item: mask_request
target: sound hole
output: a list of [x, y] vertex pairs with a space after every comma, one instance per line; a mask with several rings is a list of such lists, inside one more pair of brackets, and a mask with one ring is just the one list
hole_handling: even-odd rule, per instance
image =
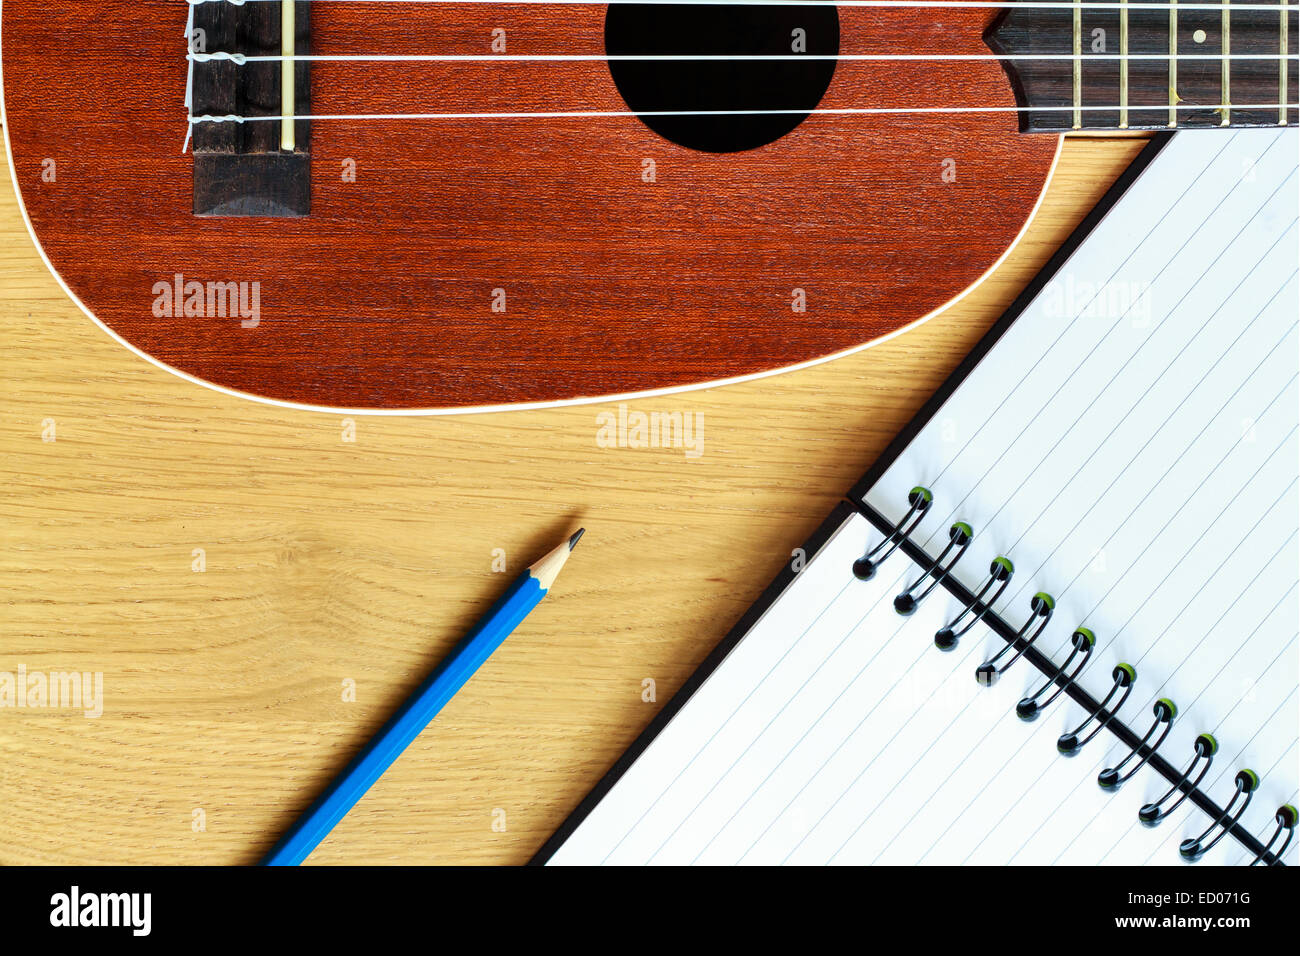
[[[609, 61], [612, 79], [630, 110], [637, 112], [648, 127], [673, 143], [704, 152], [727, 153], [752, 149], [771, 143], [795, 129], [821, 101], [834, 73], [835, 59], [737, 60], [734, 56], [836, 56], [839, 51], [839, 20], [834, 5], [777, 5], [632, 4], [616, 3], [608, 6], [605, 28], [605, 48], [609, 56], [705, 54], [724, 58], [716, 60]], [[792, 112], [731, 116], [656, 116], [658, 112], [784, 110]]]

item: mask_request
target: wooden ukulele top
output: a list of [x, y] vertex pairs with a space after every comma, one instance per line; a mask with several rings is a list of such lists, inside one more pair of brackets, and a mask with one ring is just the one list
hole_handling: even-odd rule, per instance
[[[450, 410], [562, 402], [677, 388], [763, 374], [855, 349], [921, 321], [978, 283], [1013, 246], [1039, 201], [1059, 147], [1059, 137], [1022, 132], [1017, 96], [1030, 84], [1004, 68], [986, 43], [997, 9], [796, 8], [809, 49], [885, 56], [920, 50], [936, 60], [842, 59], [829, 64], [822, 93], [782, 136], [732, 152], [716, 151], [720, 120], [697, 118], [672, 128], [628, 108], [657, 83], [684, 96], [783, 97], [813, 74], [767, 65], [721, 93], [682, 64], [629, 67], [603, 60], [611, 48], [650, 51], [655, 20], [638, 25], [625, 5], [584, 5], [402, 4], [401, 16], [357, 3], [297, 4], [298, 51], [460, 56], [436, 63], [332, 59], [296, 63], [298, 121], [293, 151], [281, 150], [282, 122], [195, 123], [193, 153], [184, 153], [187, 81], [192, 81], [194, 115], [276, 116], [281, 106], [278, 63], [187, 62], [179, 5], [165, 0], [117, 0], [52, 8], [35, 0], [9, 0], [4, 7], [4, 95], [16, 177], [31, 224], [52, 266], [86, 309], [123, 341], [170, 369], [240, 394], [315, 407], [367, 410]], [[195, 13], [225, 50], [279, 49], [279, 5], [209, 3]], [[685, 32], [695, 50], [786, 49], [794, 32], [781, 20], [778, 30]], [[429, 111], [474, 118], [333, 120], [321, 116], [385, 116]], [[681, 16], [733, 16], [735, 11], [663, 6]], [[588, 55], [587, 60], [528, 60], [554, 53]]]

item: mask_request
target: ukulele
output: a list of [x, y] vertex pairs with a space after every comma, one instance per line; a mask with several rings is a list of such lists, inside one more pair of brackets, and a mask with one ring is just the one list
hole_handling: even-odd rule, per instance
[[746, 377], [828, 358], [923, 321], [981, 281], [1019, 239], [1042, 196], [1065, 132], [1295, 126], [1297, 122], [1297, 2], [973, 2], [966, 0], [627, 3], [376, 0], [4, 0], [0, 55], [9, 153], [25, 214], [48, 263], [83, 308], [124, 344], [172, 371], [229, 392], [306, 407], [357, 410], [465, 410], [622, 396]]

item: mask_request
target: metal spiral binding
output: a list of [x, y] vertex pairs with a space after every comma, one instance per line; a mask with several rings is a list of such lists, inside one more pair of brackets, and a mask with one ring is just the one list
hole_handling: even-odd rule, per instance
[[[1118, 718], [1137, 681], [1137, 670], [1130, 664], [1121, 661], [1112, 669], [1112, 687], [1077, 726], [1057, 739], [1057, 751], [1064, 756], [1073, 756]], [[1081, 625], [1072, 633], [1070, 654], [1036, 689], [1016, 704], [1017, 717], [1031, 721], [1076, 683], [1096, 648], [1096, 635]], [[945, 652], [956, 647], [959, 640], [988, 614], [1008, 586], [1015, 569], [1009, 558], [1000, 555], [991, 562], [987, 579], [955, 616], [935, 634], [935, 645]], [[947, 545], [894, 600], [895, 611], [904, 616], [913, 614], [920, 603], [952, 574], [974, 537], [973, 528], [961, 520], [950, 525]], [[1160, 797], [1138, 809], [1138, 818], [1147, 827], [1157, 826], [1198, 790], [1213, 762], [1219, 744], [1211, 733], [1202, 733], [1195, 739], [1193, 756], [1175, 782]], [[1100, 771], [1098, 785], [1107, 791], [1120, 788], [1154, 757], [1170, 733], [1179, 709], [1170, 698], [1159, 698], [1152, 707], [1154, 719], [1149, 729], [1115, 766]], [[1006, 645], [976, 668], [976, 680], [989, 687], [1034, 646], [1055, 612], [1055, 599], [1044, 591], [1030, 598], [1030, 615]], [[862, 581], [874, 578], [880, 566], [913, 535], [934, 502], [931, 490], [919, 484], [908, 493], [909, 508], [880, 543], [853, 564], [853, 574]], [[1191, 863], [1203, 856], [1238, 825], [1261, 781], [1254, 771], [1245, 768], [1236, 775], [1234, 796], [1203, 833], [1180, 844], [1179, 853]], [[1286, 803], [1275, 813], [1276, 829], [1248, 865], [1257, 865], [1272, 853], [1272, 865], [1280, 865], [1300, 822], [1300, 810]]]
[[[940, 650], [949, 651], [955, 648], [960, 637], [970, 630], [992, 606], [1005, 590], [1014, 572], [1014, 564], [1004, 556], [998, 556], [990, 564], [989, 577], [967, 605], [943, 628], [936, 632], [934, 639], [936, 645]], [[970, 619], [957, 630], [958, 626], [969, 613]], [[988, 592], [996, 585], [996, 590], [990, 597]], [[980, 610], [974, 611], [976, 605], [981, 605]]]
[[[949, 528], [949, 541], [939, 555], [925, 569], [922, 574], [894, 599], [894, 608], [899, 615], [907, 616], [913, 614], [920, 602], [934, 590], [950, 573], [965, 553], [974, 535], [971, 525], [958, 521]], [[912, 593], [929, 577], [934, 578], [926, 588], [917, 596]], [[948, 557], [955, 547], [956, 552]]]
[[[1215, 819], [1205, 831], [1195, 838], [1182, 841], [1179, 848], [1180, 856], [1192, 863], [1210, 850], [1222, 839], [1239, 820], [1249, 805], [1254, 792], [1258, 789], [1260, 782], [1258, 775], [1249, 769], [1243, 769], [1236, 776], [1235, 781], [1236, 789], [1231, 799], [1219, 817]], [[1203, 845], [1203, 841], [1216, 829], [1220, 831], [1209, 844]], [[1243, 797], [1240, 806], [1234, 811], [1234, 805]]]
[[1294, 805], [1285, 804], [1278, 809], [1275, 818], [1277, 826], [1272, 835], [1261, 851], [1248, 865], [1253, 866], [1259, 864], [1262, 860], [1272, 849], [1279, 836], [1285, 831], [1286, 836], [1280, 847], [1273, 853], [1278, 866], [1282, 858], [1291, 843], [1297, 823], [1300, 819], [1300, 813]]
[[[1072, 649], [1065, 662], [1033, 693], [1019, 701], [1016, 706], [1017, 716], [1026, 721], [1032, 721], [1077, 679], [1089, 661], [1096, 641], [1095, 634], [1088, 628], [1078, 627], [1071, 636]], [[1057, 687], [1047, 700], [1039, 701], [1040, 696], [1053, 686]], [[1057, 685], [1057, 680], [1065, 675], [1065, 682]], [[1078, 661], [1071, 672], [1070, 667], [1077, 656]]]
[[922, 486], [916, 486], [908, 493], [909, 509], [882, 542], [853, 564], [853, 574], [860, 580], [869, 580], [874, 577], [878, 569], [915, 530], [932, 504], [933, 496], [929, 489]]
[[[1139, 819], [1145, 826], [1153, 827], [1179, 807], [1190, 791], [1180, 791], [1199, 764], [1199, 772], [1191, 784], [1191, 790], [1196, 789], [1209, 770], [1218, 747], [1217, 741], [1211, 734], [1205, 733], [1198, 736], [1194, 743], [1194, 756], [1177, 781], [1156, 801], [1143, 805], [1138, 812]], [[1178, 799], [1166, 808], [1162, 806], [1174, 793], [1179, 793]]]
[[[1104, 790], [1116, 789], [1129, 779], [1143, 766], [1158, 749], [1169, 734], [1173, 721], [1177, 714], [1177, 707], [1169, 698], [1160, 698], [1153, 706], [1154, 722], [1136, 747], [1132, 749], [1116, 767], [1104, 769], [1098, 776], [1098, 783]], [[1123, 769], [1141, 750], [1145, 748], [1158, 729], [1162, 729], [1159, 736], [1149, 747], [1147, 751], [1128, 773], [1121, 775]]]
[[[1040, 591], [1030, 600], [1031, 610], [1030, 615], [1017, 633], [1015, 642], [1007, 644], [993, 656], [980, 665], [976, 671], [976, 681], [982, 685], [990, 686], [1032, 646], [1050, 621], [1055, 607], [1055, 602], [1051, 595]], [[1007, 662], [999, 666], [998, 662], [1018, 644], [1022, 645]], [[1029, 637], [1025, 637], [1036, 620], [1038, 624]]]
[[[1074, 756], [1084, 746], [1100, 733], [1109, 723], [1113, 716], [1121, 710], [1128, 697], [1137, 678], [1136, 670], [1132, 665], [1122, 662], [1112, 670], [1113, 685], [1095, 710], [1088, 715], [1074, 730], [1060, 736], [1057, 742], [1058, 752], [1064, 756]], [[1079, 734], [1103, 712], [1107, 715], [1080, 741]], [[1114, 707], [1107, 711], [1107, 707], [1116, 694], [1121, 691], [1121, 695]]]

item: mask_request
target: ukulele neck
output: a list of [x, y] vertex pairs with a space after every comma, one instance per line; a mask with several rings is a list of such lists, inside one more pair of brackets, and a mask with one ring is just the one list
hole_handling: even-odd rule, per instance
[[1169, 0], [1134, 2], [1103, 8], [1082, 2], [1058, 9], [1009, 7], [994, 23], [984, 38], [1014, 81], [1024, 132], [1054, 132], [1141, 129], [1296, 126], [1297, 122], [1297, 80], [1298, 0], [1183, 0], [1183, 9]]

